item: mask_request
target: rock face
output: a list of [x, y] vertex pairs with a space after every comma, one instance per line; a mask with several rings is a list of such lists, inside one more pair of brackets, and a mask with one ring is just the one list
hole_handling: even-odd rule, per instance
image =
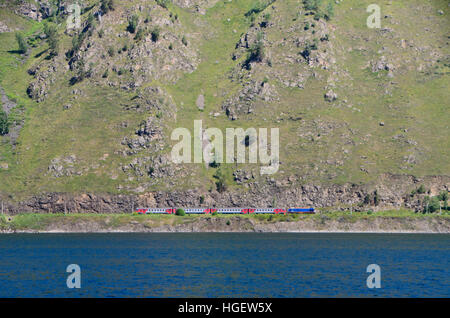
[[[450, 177], [432, 177], [421, 180], [406, 176], [386, 176], [379, 180], [375, 189], [366, 185], [359, 186], [354, 184], [319, 186], [314, 185], [292, 186], [275, 182], [270, 182], [266, 185], [261, 187], [252, 186], [247, 192], [231, 191], [220, 193], [215, 191], [209, 192], [202, 192], [197, 190], [162, 192], [164, 191], [146, 193], [139, 195], [82, 194], [78, 195], [54, 193], [37, 196], [25, 201], [15, 203], [4, 200], [5, 211], [10, 214], [25, 213], [55, 213], [59, 212], [84, 213], [121, 213], [134, 211], [138, 207], [193, 207], [197, 206], [212, 207], [246, 207], [272, 207], [313, 206], [317, 208], [332, 207], [339, 209], [348, 210], [348, 206], [355, 206], [354, 211], [358, 210], [357, 205], [362, 203], [367, 195], [372, 195], [376, 189], [379, 197], [379, 204], [370, 208], [376, 210], [401, 208], [418, 209], [424, 196], [415, 198], [410, 196], [411, 190], [417, 188], [421, 184], [425, 184], [433, 196], [441, 191], [450, 189]], [[368, 207], [361, 206], [361, 211]], [[203, 197], [202, 204], [199, 197]]]
[[16, 14], [24, 16], [37, 21], [41, 21], [42, 19], [42, 14], [36, 6], [36, 5], [26, 1], [21, 1], [21, 5], [17, 7], [15, 11]]

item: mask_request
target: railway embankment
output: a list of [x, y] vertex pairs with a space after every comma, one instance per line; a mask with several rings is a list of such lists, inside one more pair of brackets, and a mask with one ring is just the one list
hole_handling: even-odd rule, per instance
[[379, 215], [360, 213], [347, 214], [336, 213], [309, 215], [298, 215], [220, 216], [187, 216], [183, 217], [163, 215], [101, 214], [75, 214], [71, 215], [57, 214], [24, 214], [0, 217], [0, 233], [104, 233], [119, 232], [151, 233], [180, 232], [184, 233], [219, 232], [277, 232], [281, 233], [298, 232], [340, 232], [395, 233], [450, 233], [450, 214], [419, 214], [411, 212], [395, 213], [385, 213]]

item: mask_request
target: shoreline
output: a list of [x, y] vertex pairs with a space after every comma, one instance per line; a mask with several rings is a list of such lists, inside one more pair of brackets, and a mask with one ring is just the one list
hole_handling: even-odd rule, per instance
[[59, 231], [32, 231], [22, 230], [20, 231], [14, 231], [10, 232], [6, 231], [0, 231], [0, 235], [5, 234], [170, 234], [178, 233], [181, 234], [209, 234], [213, 233], [222, 234], [241, 234], [256, 233], [279, 234], [437, 234], [435, 235], [444, 234], [450, 234], [450, 232], [425, 232], [403, 231], [334, 231], [307, 231], [273, 232], [238, 232], [240, 231], [224, 232], [217, 231], [211, 232], [197, 232], [165, 231], [159, 231], [161, 232], [153, 231], [148, 232], [136, 231], [112, 231], [90, 232], [81, 232]]
[[351, 215], [339, 213], [293, 216], [289, 215], [265, 216], [189, 216], [184, 217], [161, 215], [144, 215], [122, 214], [111, 215], [105, 214], [73, 214], [69, 215], [59, 214], [24, 214], [16, 216], [2, 216], [0, 220], [0, 234], [27, 233], [46, 234], [81, 233], [343, 233], [356, 234], [360, 233], [409, 234], [450, 234], [450, 214], [438, 215], [416, 215], [405, 212], [396, 216], [390, 215]]

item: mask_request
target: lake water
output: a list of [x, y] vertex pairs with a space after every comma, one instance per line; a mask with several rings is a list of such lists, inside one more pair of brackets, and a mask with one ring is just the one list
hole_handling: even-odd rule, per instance
[[[6, 234], [0, 235], [0, 297], [450, 297], [450, 235], [381, 234], [225, 234]], [[78, 264], [81, 269], [81, 289], [69, 289], [66, 285], [66, 267], [70, 264]], [[378, 264], [381, 268], [381, 289], [369, 289], [366, 285], [368, 264]]]

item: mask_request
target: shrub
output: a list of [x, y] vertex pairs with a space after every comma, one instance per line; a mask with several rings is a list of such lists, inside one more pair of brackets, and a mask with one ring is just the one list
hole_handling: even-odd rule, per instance
[[114, 4], [113, 0], [101, 0], [101, 9], [105, 14], [109, 12], [114, 10]]
[[139, 17], [135, 14], [129, 18], [128, 23], [127, 31], [131, 33], [135, 33], [136, 32], [139, 21]]
[[101, 38], [102, 38], [104, 34], [104, 30], [102, 29], [101, 28], [98, 32], [98, 36]]
[[424, 185], [420, 185], [418, 189], [417, 188], [417, 193], [422, 194], [426, 193], [427, 192], [425, 187]]
[[160, 29], [157, 27], [155, 27], [151, 32], [151, 38], [153, 42], [157, 42], [159, 40], [160, 34]]
[[183, 36], [182, 38], [182, 42], [186, 47], [188, 44], [188, 42], [185, 36]]
[[145, 33], [144, 29], [140, 28], [139, 29], [135, 37], [135, 40], [140, 41], [145, 37]]
[[18, 52], [22, 54], [26, 53], [28, 48], [28, 46], [24, 37], [21, 33], [16, 33], [16, 40], [18, 44], [19, 47]]
[[78, 51], [82, 44], [86, 36], [86, 33], [82, 32], [73, 37], [72, 40], [72, 49], [69, 50], [66, 54], [67, 57], [69, 58], [73, 57], [76, 52]]
[[370, 196], [371, 195], [367, 194], [366, 195], [364, 198], [364, 204], [366, 205], [370, 204], [371, 199], [370, 201]]
[[270, 13], [266, 13], [268, 14], [265, 14], [262, 22], [261, 23], [261, 27], [266, 28], [268, 25], [270, 21], [271, 17]]
[[219, 168], [214, 176], [214, 178], [216, 178], [217, 179], [216, 184], [217, 191], [221, 193], [226, 191], [228, 187], [227, 184], [227, 182], [224, 174], [220, 168]]
[[375, 189], [374, 196], [374, 202], [375, 206], [378, 206], [380, 202], [380, 198], [378, 193]]
[[205, 197], [206, 196], [202, 195], [200, 197], [200, 204], [203, 204], [205, 201]]
[[439, 201], [442, 201], [447, 202], [448, 200], [448, 191], [442, 191], [438, 196]]
[[182, 209], [177, 209], [175, 214], [178, 216], [184, 216], [186, 215], [184, 210]]
[[111, 46], [108, 48], [108, 55], [111, 57], [113, 57], [115, 54], [114, 48]]
[[59, 54], [58, 46], [59, 42], [57, 30], [56, 26], [54, 24], [44, 23], [44, 32], [47, 38], [47, 41], [49, 45], [50, 52], [50, 56], [55, 56]]
[[423, 201], [422, 203], [423, 209], [423, 213], [432, 213], [440, 209], [440, 202], [438, 198], [437, 197], [433, 197], [431, 198], [428, 196], [426, 196]]
[[262, 33], [260, 33], [259, 32], [257, 41], [250, 47], [247, 59], [245, 63], [244, 64], [248, 70], [250, 67], [250, 63], [255, 62], [262, 62], [265, 56], [264, 44], [263, 41], [262, 37]]
[[317, 11], [319, 9], [321, 2], [321, 0], [304, 0], [304, 5], [306, 10]]
[[169, 1], [170, 0], [156, 0], [156, 3], [163, 8], [167, 9]]
[[70, 79], [70, 84], [73, 85], [84, 80], [86, 78], [91, 77], [93, 70], [93, 63], [89, 63], [89, 68], [86, 72], [85, 66], [85, 62], [84, 59], [79, 59], [76, 65], [76, 76], [75, 76]]
[[325, 16], [326, 20], [330, 20], [334, 15], [334, 10], [333, 3], [330, 1], [327, 6], [326, 8], [326, 12]]
[[263, 11], [270, 5], [274, 2], [276, 1], [274, 0], [271, 0], [267, 1], [259, 1], [255, 3], [254, 4], [250, 10], [245, 13], [245, 16], [248, 17], [252, 17], [257, 14], [258, 14]]
[[9, 123], [7, 113], [0, 109], [0, 135], [4, 135], [8, 134], [9, 130]]

